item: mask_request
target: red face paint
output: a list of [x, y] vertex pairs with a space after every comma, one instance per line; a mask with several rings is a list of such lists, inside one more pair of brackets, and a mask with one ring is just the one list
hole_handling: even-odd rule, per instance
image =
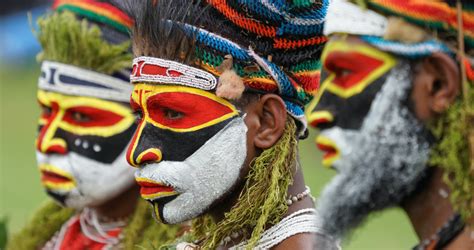
[[166, 92], [157, 94], [147, 99], [147, 107], [150, 119], [157, 123], [167, 127], [178, 129], [187, 129], [202, 125], [217, 119], [225, 115], [233, 112], [233, 110], [226, 106], [209, 98], [191, 93], [177, 92]]

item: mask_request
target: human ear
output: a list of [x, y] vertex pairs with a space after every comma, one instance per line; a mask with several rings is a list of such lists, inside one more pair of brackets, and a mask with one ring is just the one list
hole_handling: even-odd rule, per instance
[[412, 93], [412, 98], [415, 104], [415, 112], [418, 118], [423, 121], [427, 121], [444, 112], [453, 103], [460, 91], [460, 84], [459, 69], [455, 61], [446, 54], [437, 52], [428, 57], [423, 59], [418, 66], [418, 69], [414, 78], [414, 85]]
[[261, 97], [257, 103], [255, 113], [257, 116], [258, 121], [253, 141], [256, 148], [265, 149], [272, 147], [280, 138], [283, 134], [287, 117], [286, 107], [282, 99], [278, 96], [274, 94], [266, 94]]

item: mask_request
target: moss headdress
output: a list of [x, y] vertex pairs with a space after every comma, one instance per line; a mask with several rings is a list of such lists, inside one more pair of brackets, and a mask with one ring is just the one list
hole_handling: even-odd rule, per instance
[[[38, 20], [39, 30], [36, 35], [43, 49], [38, 56], [39, 61], [48, 60], [79, 67], [110, 75], [130, 67], [132, 58], [131, 53], [128, 29], [132, 24], [131, 19], [116, 7], [105, 1], [77, 0], [61, 0], [54, 3], [55, 12], [46, 15]], [[50, 201], [42, 206], [24, 228], [10, 239], [6, 249], [21, 250], [40, 249], [58, 232], [63, 224], [74, 215], [74, 210], [62, 207]], [[153, 249], [175, 238], [179, 227], [175, 226], [166, 226], [155, 222], [151, 216], [148, 205], [145, 201], [139, 201], [136, 208], [123, 232], [124, 239], [120, 242], [125, 249], [145, 248]]]

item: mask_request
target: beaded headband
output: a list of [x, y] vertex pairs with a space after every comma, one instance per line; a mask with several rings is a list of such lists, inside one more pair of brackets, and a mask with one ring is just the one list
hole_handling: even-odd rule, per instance
[[41, 75], [38, 82], [39, 89], [61, 93], [68, 95], [88, 96], [103, 99], [122, 102], [129, 102], [133, 87], [128, 80], [128, 75], [120, 73], [115, 76], [112, 76], [100, 73], [66, 64], [48, 61], [43, 61], [41, 68]]
[[143, 57], [134, 58], [132, 72], [129, 80], [133, 83], [141, 82], [174, 84], [187, 86], [207, 90], [214, 90], [217, 84], [217, 79], [211, 74], [203, 70], [173, 61], [150, 57]]
[[[197, 8], [204, 14], [194, 16], [188, 20], [187, 15], [177, 11], [179, 17], [169, 16], [170, 11], [162, 13], [158, 10], [159, 27], [176, 26], [193, 40], [195, 51], [192, 57], [195, 61], [185, 63], [188, 65], [176, 65], [176, 67], [192, 67], [192, 71], [202, 70], [214, 76], [217, 81], [215, 87], [216, 95], [231, 100], [236, 100], [241, 97], [243, 91], [262, 93], [270, 93], [277, 94], [284, 100], [288, 113], [298, 121], [299, 128], [302, 136], [306, 131], [306, 121], [304, 115], [304, 106], [311, 101], [319, 86], [321, 64], [320, 59], [323, 46], [327, 39], [322, 33], [329, 0], [272, 1], [268, 0], [204, 0]], [[132, 81], [146, 81], [150, 82], [159, 81], [166, 84], [191, 85], [195, 87], [202, 88], [194, 74], [192, 82], [185, 82], [160, 73], [159, 76], [136, 78], [132, 74]], [[181, 61], [182, 59], [159, 52], [155, 56], [161, 58], [153, 60], [165, 63], [167, 67], [173, 65], [164, 59]], [[161, 43], [176, 42], [163, 36]], [[140, 55], [150, 55], [146, 51]], [[146, 20], [137, 20], [137, 22], [146, 22]], [[206, 88], [211, 90], [211, 85]]]

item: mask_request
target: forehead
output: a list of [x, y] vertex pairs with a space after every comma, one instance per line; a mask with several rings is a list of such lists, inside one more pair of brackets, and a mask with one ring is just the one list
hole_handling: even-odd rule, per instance
[[41, 73], [38, 82], [38, 88], [41, 90], [54, 92], [74, 96], [87, 96], [105, 100], [108, 100], [127, 103], [133, 86], [129, 83], [129, 75], [125, 76], [126, 70], [116, 72], [113, 76], [74, 66], [57, 62], [43, 61], [41, 67]]
[[173, 85], [157, 84], [139, 83], [134, 85], [134, 88], [132, 92], [131, 98], [136, 102], [140, 99], [145, 99], [159, 95], [163, 98], [169, 97], [167, 98], [179, 97], [176, 95], [166, 95], [166, 93], [170, 93], [189, 96], [190, 100], [188, 101], [197, 101], [207, 99], [209, 99], [221, 104], [227, 105], [231, 104], [224, 99], [219, 97], [212, 92], [207, 91], [191, 87]]
[[327, 54], [334, 52], [355, 52], [377, 58], [390, 56], [389, 54], [374, 47], [362, 40], [357, 36], [345, 34], [336, 34], [330, 36], [328, 41], [325, 46], [324, 51], [322, 55], [322, 60], [327, 59]]
[[80, 106], [95, 107], [101, 109], [109, 109], [118, 112], [122, 111], [129, 114], [129, 110], [128, 105], [121, 102], [100, 99], [94, 97], [74, 95], [67, 95], [60, 93], [52, 91], [46, 91], [41, 89], [37, 91], [37, 97], [39, 102], [44, 105], [50, 105], [53, 103], [57, 104], [60, 107], [65, 109]]

